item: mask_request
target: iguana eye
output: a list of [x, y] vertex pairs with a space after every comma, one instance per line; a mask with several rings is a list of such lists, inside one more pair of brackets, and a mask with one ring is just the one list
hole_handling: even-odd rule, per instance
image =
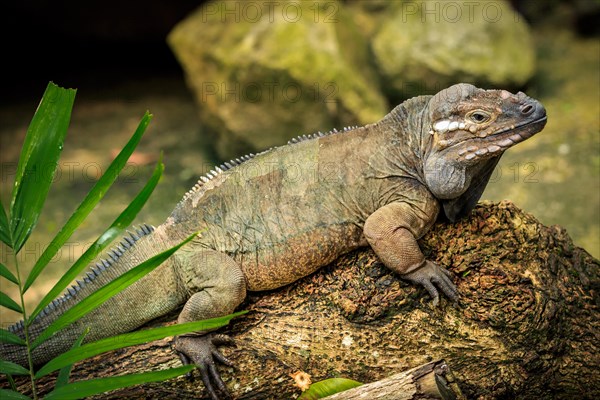
[[489, 114], [483, 111], [479, 110], [471, 112], [468, 116], [468, 117], [471, 121], [475, 123], [480, 124], [487, 122], [490, 118]]

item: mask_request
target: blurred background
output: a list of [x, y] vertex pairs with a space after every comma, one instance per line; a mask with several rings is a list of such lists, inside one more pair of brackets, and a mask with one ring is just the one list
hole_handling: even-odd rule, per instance
[[[137, 221], [159, 225], [183, 195], [215, 163], [283, 143], [294, 136], [375, 121], [405, 99], [420, 94], [431, 94], [456, 82], [469, 82], [481, 87], [521, 90], [544, 103], [550, 119], [543, 132], [506, 153], [482, 198], [497, 201], [508, 198], [547, 225], [558, 224], [565, 227], [578, 245], [600, 258], [600, 44], [599, 40], [600, 0], [425, 1], [227, 1], [223, 2], [134, 0], [5, 2], [1, 7], [3, 86], [0, 97], [1, 199], [7, 204], [22, 142], [30, 119], [48, 82], [79, 89], [58, 173], [38, 226], [21, 257], [29, 268], [130, 136], [146, 109], [154, 114], [153, 122], [125, 171], [97, 209], [54, 260], [43, 283], [27, 293], [33, 302], [54, 284], [53, 276], [65, 270], [142, 188], [162, 150], [166, 167], [164, 178]], [[1, 262], [6, 264], [8, 250], [2, 246]], [[0, 321], [4, 326], [13, 316], [3, 313]]]

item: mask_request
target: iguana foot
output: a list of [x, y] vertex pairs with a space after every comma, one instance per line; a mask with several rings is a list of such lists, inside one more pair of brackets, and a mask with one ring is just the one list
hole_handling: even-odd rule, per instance
[[213, 386], [214, 384], [225, 398], [231, 397], [216, 367], [215, 360], [228, 366], [233, 366], [232, 362], [220, 353], [217, 347], [223, 345], [235, 345], [234, 341], [229, 336], [221, 334], [208, 334], [200, 336], [179, 336], [174, 339], [174, 348], [178, 353], [184, 365], [193, 364], [197, 365], [200, 372], [202, 381], [213, 400], [218, 400], [219, 398]]
[[424, 265], [420, 268], [409, 273], [402, 275], [402, 278], [423, 286], [433, 298], [433, 305], [437, 306], [439, 302], [439, 296], [438, 287], [448, 298], [457, 303], [459, 294], [457, 288], [451, 280], [451, 273], [442, 267], [441, 267], [430, 261], [425, 261]]

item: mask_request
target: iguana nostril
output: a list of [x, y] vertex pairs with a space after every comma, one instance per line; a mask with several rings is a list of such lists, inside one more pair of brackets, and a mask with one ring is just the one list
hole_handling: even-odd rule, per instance
[[521, 106], [520, 110], [523, 115], [530, 115], [535, 109], [535, 107], [531, 104], [525, 104]]

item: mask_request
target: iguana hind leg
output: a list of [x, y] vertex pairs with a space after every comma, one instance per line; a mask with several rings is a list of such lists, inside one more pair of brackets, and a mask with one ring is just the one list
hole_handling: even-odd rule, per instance
[[[177, 259], [180, 265], [181, 279], [188, 291], [193, 293], [185, 305], [178, 318], [178, 322], [182, 323], [217, 317], [232, 313], [239, 304], [244, 300], [246, 293], [246, 281], [240, 266], [231, 258], [225, 254], [216, 251], [203, 249], [194, 244], [178, 254]], [[213, 385], [217, 387], [223, 394], [228, 395], [226, 388], [216, 368], [217, 361], [230, 366], [231, 362], [218, 351], [218, 345], [232, 345], [234, 341], [225, 335], [210, 333], [205, 331], [177, 337], [174, 341], [174, 347], [185, 364], [193, 363], [197, 365], [206, 388], [214, 400], [218, 398]]]

